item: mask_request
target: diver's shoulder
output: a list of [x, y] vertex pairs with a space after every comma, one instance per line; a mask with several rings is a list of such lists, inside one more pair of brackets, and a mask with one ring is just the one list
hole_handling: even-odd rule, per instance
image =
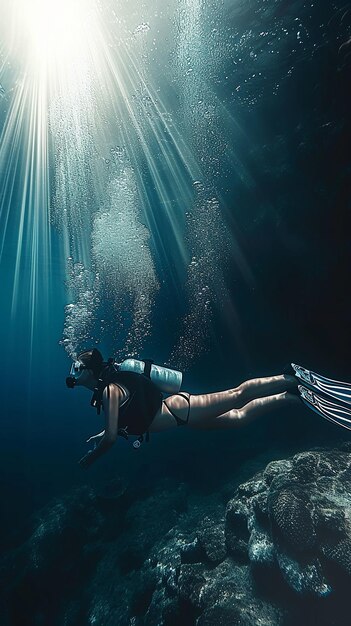
[[116, 397], [121, 398], [123, 395], [123, 391], [116, 381], [109, 381], [106, 385], [103, 391], [103, 400], [107, 400], [111, 398], [112, 397]]

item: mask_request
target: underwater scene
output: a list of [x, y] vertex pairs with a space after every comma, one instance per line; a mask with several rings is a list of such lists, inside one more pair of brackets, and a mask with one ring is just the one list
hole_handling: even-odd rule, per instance
[[2, 353], [0, 571], [0, 625], [9, 626], [350, 626], [351, 569], [351, 320], [350, 307], [351, 229], [351, 3], [339, 0], [0, 0], [0, 333]]

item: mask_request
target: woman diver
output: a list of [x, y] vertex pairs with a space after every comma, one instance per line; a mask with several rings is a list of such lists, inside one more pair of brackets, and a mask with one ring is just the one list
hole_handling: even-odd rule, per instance
[[[184, 425], [194, 429], [231, 428], [239, 423], [261, 416], [273, 409], [302, 402], [325, 418], [351, 430], [351, 388], [351, 384], [331, 380], [292, 363], [291, 373], [245, 381], [236, 388], [214, 393], [195, 395], [180, 391], [181, 373], [154, 365], [149, 361], [136, 361], [130, 358], [119, 365], [110, 360], [106, 363], [98, 350], [94, 349], [81, 353], [73, 364], [66, 382], [68, 387], [83, 386], [93, 391], [92, 404], [99, 413], [102, 406], [105, 416], [105, 430], [89, 438], [86, 442], [93, 442], [94, 446], [79, 462], [81, 466], [88, 467], [114, 444], [118, 435], [126, 438], [130, 435], [138, 436], [132, 446], [139, 447], [144, 435]], [[174, 393], [164, 399], [162, 391], [171, 389], [173, 385], [162, 385], [159, 380], [170, 375], [177, 381], [173, 387]], [[299, 385], [302, 380], [307, 386]]]

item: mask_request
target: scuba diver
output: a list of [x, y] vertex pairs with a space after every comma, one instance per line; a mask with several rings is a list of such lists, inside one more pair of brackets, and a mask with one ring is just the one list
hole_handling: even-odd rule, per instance
[[235, 388], [213, 393], [194, 395], [180, 390], [182, 379], [181, 372], [156, 365], [150, 360], [127, 359], [119, 364], [110, 359], [105, 363], [99, 350], [93, 349], [80, 354], [72, 365], [70, 374], [66, 381], [68, 387], [82, 386], [93, 391], [91, 405], [100, 413], [102, 407], [105, 417], [105, 429], [86, 441], [94, 446], [79, 462], [82, 467], [88, 467], [112, 447], [119, 435], [127, 439], [131, 436], [137, 437], [133, 443], [134, 448], [139, 448], [145, 436], [147, 441], [150, 433], [161, 432], [176, 426], [186, 426], [196, 429], [226, 429], [260, 416], [276, 408], [303, 402], [307, 406], [326, 419], [351, 430], [351, 385], [326, 378], [292, 363], [288, 373], [245, 381]]

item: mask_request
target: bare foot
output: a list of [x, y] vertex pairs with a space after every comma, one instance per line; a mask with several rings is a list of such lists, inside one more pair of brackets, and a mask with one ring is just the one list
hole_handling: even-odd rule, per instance
[[295, 376], [284, 374], [284, 380], [286, 381], [287, 387], [288, 388], [297, 387], [299, 383]]
[[286, 392], [286, 399], [293, 404], [297, 404], [301, 405], [302, 401], [299, 394], [292, 393]]

